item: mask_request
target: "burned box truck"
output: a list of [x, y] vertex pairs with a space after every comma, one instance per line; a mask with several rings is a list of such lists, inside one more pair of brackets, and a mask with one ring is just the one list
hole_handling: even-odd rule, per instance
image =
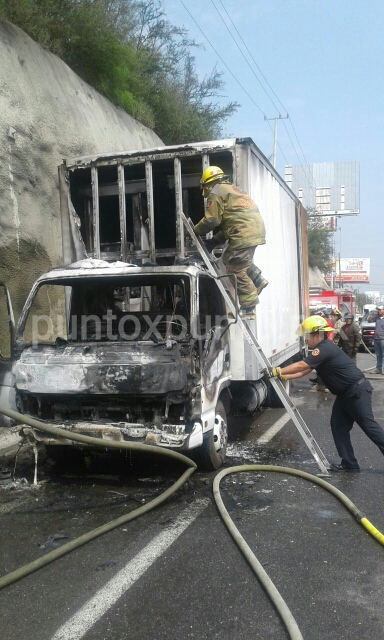
[[[195, 223], [204, 215], [204, 203], [199, 186], [202, 171], [209, 165], [218, 165], [240, 189], [247, 191], [257, 204], [266, 223], [267, 243], [256, 250], [256, 259], [270, 283], [262, 295], [252, 326], [264, 351], [274, 366], [288, 363], [301, 351], [296, 329], [305, 312], [307, 284], [306, 263], [305, 212], [298, 200], [250, 138], [216, 141], [81, 158], [64, 162], [59, 169], [64, 265], [43, 275], [35, 283], [14, 331], [9, 297], [3, 284], [11, 330], [11, 352], [1, 358], [2, 398], [21, 412], [76, 433], [121, 441], [136, 441], [191, 453], [206, 468], [218, 468], [225, 459], [228, 434], [226, 417], [231, 413], [252, 412], [270, 399], [257, 362], [236, 320], [229, 315], [215, 278], [207, 270], [183, 225], [181, 211]], [[40, 434], [40, 438], [51, 449], [75, 446], [69, 441]]]

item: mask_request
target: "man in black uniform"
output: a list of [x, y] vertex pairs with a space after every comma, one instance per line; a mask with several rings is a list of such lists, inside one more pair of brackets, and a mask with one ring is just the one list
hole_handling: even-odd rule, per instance
[[277, 367], [272, 369], [272, 373], [265, 374], [271, 377], [277, 377], [283, 380], [302, 377], [315, 369], [324, 381], [327, 387], [336, 397], [332, 410], [331, 419], [331, 427], [335, 445], [341, 459], [341, 464], [332, 464], [333, 470], [359, 471], [360, 468], [352, 447], [350, 435], [354, 422], [358, 424], [371, 441], [375, 443], [384, 455], [384, 431], [374, 419], [371, 403], [372, 386], [352, 360], [332, 342], [327, 339], [327, 333], [332, 330], [321, 316], [311, 316], [303, 321], [298, 330], [299, 335], [304, 335], [309, 348], [313, 352], [301, 361], [283, 368]]

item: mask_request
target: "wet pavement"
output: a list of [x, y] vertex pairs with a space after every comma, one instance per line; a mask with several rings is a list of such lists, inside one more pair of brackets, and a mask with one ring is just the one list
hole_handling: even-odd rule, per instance
[[[0, 592], [0, 618], [1, 638], [36, 640], [85, 638], [89, 640], [209, 638], [278, 640], [288, 637], [275, 611], [223, 525], [212, 502], [211, 484], [215, 474], [197, 472], [172, 499], [156, 510], [88, 544]], [[223, 498], [231, 516], [293, 612], [305, 640], [353, 640], [384, 636], [383, 547], [370, 536], [333, 496], [301, 478], [274, 473], [246, 472], [226, 477], [222, 483]], [[33, 451], [21, 449], [16, 465], [15, 484], [8, 478], [0, 482], [1, 576], [90, 530], [135, 509], [165, 490], [183, 471], [182, 467], [152, 458], [87, 456], [70, 468], [39, 454], [37, 486], [33, 486], [34, 470]], [[227, 466], [253, 463], [289, 466], [317, 474], [318, 468], [293, 424], [289, 421], [267, 444], [258, 442], [286, 411], [267, 409], [252, 418], [232, 420]], [[329, 481], [346, 494], [379, 530], [384, 531], [384, 509], [382, 505], [384, 461], [380, 452], [355, 425], [352, 438], [362, 470], [360, 474], [333, 473]], [[328, 423], [334, 396], [309, 390], [310, 382], [305, 378], [295, 381], [292, 397], [328, 459], [338, 461]], [[384, 426], [384, 378], [371, 380], [374, 387], [373, 403], [375, 418]], [[367, 354], [358, 354], [360, 368], [367, 368], [375, 361]], [[14, 460], [9, 459], [9, 468], [14, 471]]]

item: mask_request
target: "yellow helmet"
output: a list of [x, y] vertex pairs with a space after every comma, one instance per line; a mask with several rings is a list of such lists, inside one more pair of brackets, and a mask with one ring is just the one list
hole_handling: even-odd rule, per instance
[[215, 180], [220, 179], [226, 177], [222, 169], [216, 166], [209, 166], [203, 171], [200, 182], [200, 186], [203, 187], [211, 182]]
[[342, 314], [338, 308], [333, 308], [331, 314], [332, 315], [338, 315], [336, 316], [342, 317]]
[[308, 334], [315, 333], [321, 331], [331, 331], [334, 329], [329, 326], [324, 318], [318, 315], [314, 315], [307, 318], [301, 323], [296, 331], [297, 335], [302, 336]]

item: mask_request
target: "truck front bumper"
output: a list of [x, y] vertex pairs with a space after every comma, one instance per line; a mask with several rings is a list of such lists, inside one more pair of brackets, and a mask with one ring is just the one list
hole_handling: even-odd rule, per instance
[[[187, 433], [184, 425], [176, 425], [168, 424], [161, 427], [153, 425], [146, 426], [140, 423], [124, 423], [99, 424], [82, 422], [69, 424], [63, 423], [56, 423], [51, 425], [67, 431], [69, 436], [71, 432], [83, 435], [99, 438], [104, 441], [127, 442], [135, 442], [179, 450], [189, 450], [200, 446], [203, 442], [203, 431], [201, 422], [194, 422], [191, 432]], [[62, 437], [53, 437], [42, 432], [28, 427], [29, 437], [32, 431], [36, 440], [47, 445], [87, 446]]]

